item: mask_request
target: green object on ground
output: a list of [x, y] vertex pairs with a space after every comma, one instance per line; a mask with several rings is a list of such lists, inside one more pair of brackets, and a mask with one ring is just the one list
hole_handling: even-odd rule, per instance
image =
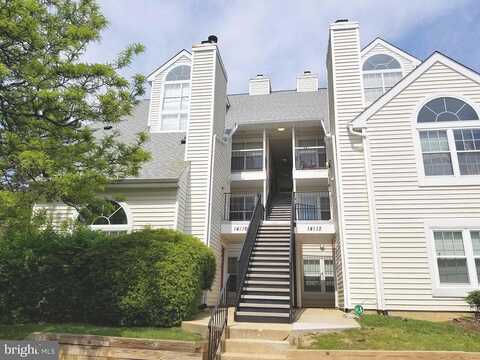
[[364, 309], [362, 305], [355, 305], [354, 310], [354, 311], [357, 316], [361, 316], [364, 312]]
[[351, 330], [314, 336], [311, 349], [350, 350], [391, 350], [398, 351], [402, 350], [423, 351], [457, 351], [480, 352], [480, 331], [468, 329], [445, 322], [440, 323], [420, 320], [414, 320], [378, 315], [371, 315], [365, 314], [359, 320], [362, 329]]
[[98, 326], [87, 324], [23, 324], [21, 325], [0, 325], [0, 340], [19, 340], [23, 339], [33, 332], [72, 333], [73, 334], [109, 336], [139, 338], [153, 339], [195, 341], [201, 340], [200, 335], [187, 332], [178, 327], [168, 328], [142, 327], [110, 327]]

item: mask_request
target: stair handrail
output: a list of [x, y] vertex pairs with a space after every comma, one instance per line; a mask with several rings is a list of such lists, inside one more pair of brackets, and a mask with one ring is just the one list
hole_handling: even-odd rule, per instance
[[238, 262], [237, 273], [237, 291], [236, 306], [238, 309], [241, 299], [241, 290], [243, 289], [248, 267], [249, 260], [255, 243], [257, 233], [261, 223], [264, 218], [264, 208], [261, 197], [261, 194], [257, 194], [257, 199], [254, 211], [251, 220], [250, 220], [241, 252]]
[[208, 360], [213, 360], [217, 359], [218, 351], [224, 333], [228, 325], [228, 288], [234, 278], [229, 276], [228, 274], [225, 283], [220, 292], [219, 300], [217, 304], [212, 311], [208, 325], [208, 331], [209, 335], [208, 340]]
[[296, 302], [296, 288], [295, 284], [296, 274], [295, 252], [296, 248], [295, 241], [295, 229], [296, 209], [295, 192], [292, 192], [291, 197], [291, 210], [290, 233], [290, 247], [289, 251], [290, 263], [290, 311], [289, 316], [290, 322], [294, 321]]

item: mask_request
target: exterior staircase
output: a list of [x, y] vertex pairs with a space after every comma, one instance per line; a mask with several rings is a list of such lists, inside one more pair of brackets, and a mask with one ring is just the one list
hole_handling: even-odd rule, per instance
[[271, 221], [286, 221], [290, 222], [291, 218], [291, 212], [292, 208], [291, 204], [292, 200], [291, 198], [291, 194], [281, 194], [274, 195], [270, 209], [267, 209], [268, 213], [267, 219]]
[[274, 198], [267, 219], [260, 224], [248, 263], [248, 267], [236, 311], [235, 321], [262, 322], [282, 322], [287, 323], [291, 321], [291, 306], [293, 301], [290, 286], [292, 271], [290, 259], [291, 243], [291, 200], [290, 196], [281, 195]]

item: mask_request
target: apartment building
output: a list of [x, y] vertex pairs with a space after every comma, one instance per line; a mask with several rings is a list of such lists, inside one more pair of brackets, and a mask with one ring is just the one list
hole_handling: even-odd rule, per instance
[[[215, 284], [204, 301], [215, 306], [221, 290], [229, 294], [238, 321], [291, 322], [298, 307], [329, 307], [350, 310], [356, 305], [379, 311], [469, 311], [463, 298], [469, 291], [480, 288], [480, 74], [437, 52], [422, 60], [378, 37], [362, 49], [358, 22], [340, 20], [330, 26], [327, 59], [327, 88], [319, 88], [319, 76], [306, 70], [296, 76], [296, 90], [272, 90], [272, 79], [260, 73], [249, 80], [248, 94], [227, 94], [228, 64], [223, 63], [220, 53], [221, 45], [215, 36], [175, 55], [147, 76], [151, 86], [150, 98], [139, 103], [132, 115], [116, 127], [125, 141], [131, 141], [138, 131], [149, 131], [150, 139], [146, 146], [153, 156], [137, 176], [111, 185], [107, 197], [123, 196], [124, 201], [115, 203], [114, 212], [100, 215], [90, 226], [105, 232], [132, 231], [146, 227], [176, 229], [195, 235], [214, 250], [217, 260]], [[55, 223], [76, 217], [75, 211], [62, 204], [49, 204]]]

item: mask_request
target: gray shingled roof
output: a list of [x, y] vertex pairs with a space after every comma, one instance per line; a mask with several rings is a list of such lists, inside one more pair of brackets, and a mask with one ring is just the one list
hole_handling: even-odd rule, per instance
[[[277, 91], [267, 95], [255, 95], [251, 96], [247, 94], [233, 95], [228, 96], [231, 105], [227, 113], [226, 122], [226, 127], [231, 127], [235, 124], [274, 123], [301, 121], [327, 120], [328, 110], [327, 92], [324, 88], [316, 92]], [[149, 133], [150, 138], [145, 147], [152, 154], [152, 159], [143, 166], [136, 180], [177, 180], [187, 164], [184, 160], [185, 145], [180, 143], [185, 137], [185, 133]], [[149, 104], [150, 100], [146, 99], [139, 102], [130, 116], [113, 127], [121, 132], [119, 140], [128, 143], [134, 141], [136, 134], [142, 131], [147, 131]]]
[[[151, 153], [151, 160], [144, 164], [139, 174], [135, 179], [142, 180], [175, 180], [179, 178], [183, 170], [186, 166], [184, 159], [185, 145], [181, 144], [181, 140], [185, 138], [185, 133], [150, 133], [148, 141], [144, 148]], [[130, 116], [120, 123], [115, 125], [114, 128], [119, 130], [121, 136], [118, 140], [126, 143], [133, 142], [136, 134], [142, 131], [147, 131], [149, 104], [150, 100], [146, 99], [139, 102]]]
[[235, 124], [272, 123], [279, 123], [297, 121], [301, 121], [322, 120], [327, 121], [328, 117], [328, 102], [326, 89], [320, 89], [316, 92], [298, 92], [294, 90], [278, 91], [265, 95], [250, 95], [246, 94], [232, 95], [228, 96], [231, 105], [227, 113], [227, 127], [231, 127]]

